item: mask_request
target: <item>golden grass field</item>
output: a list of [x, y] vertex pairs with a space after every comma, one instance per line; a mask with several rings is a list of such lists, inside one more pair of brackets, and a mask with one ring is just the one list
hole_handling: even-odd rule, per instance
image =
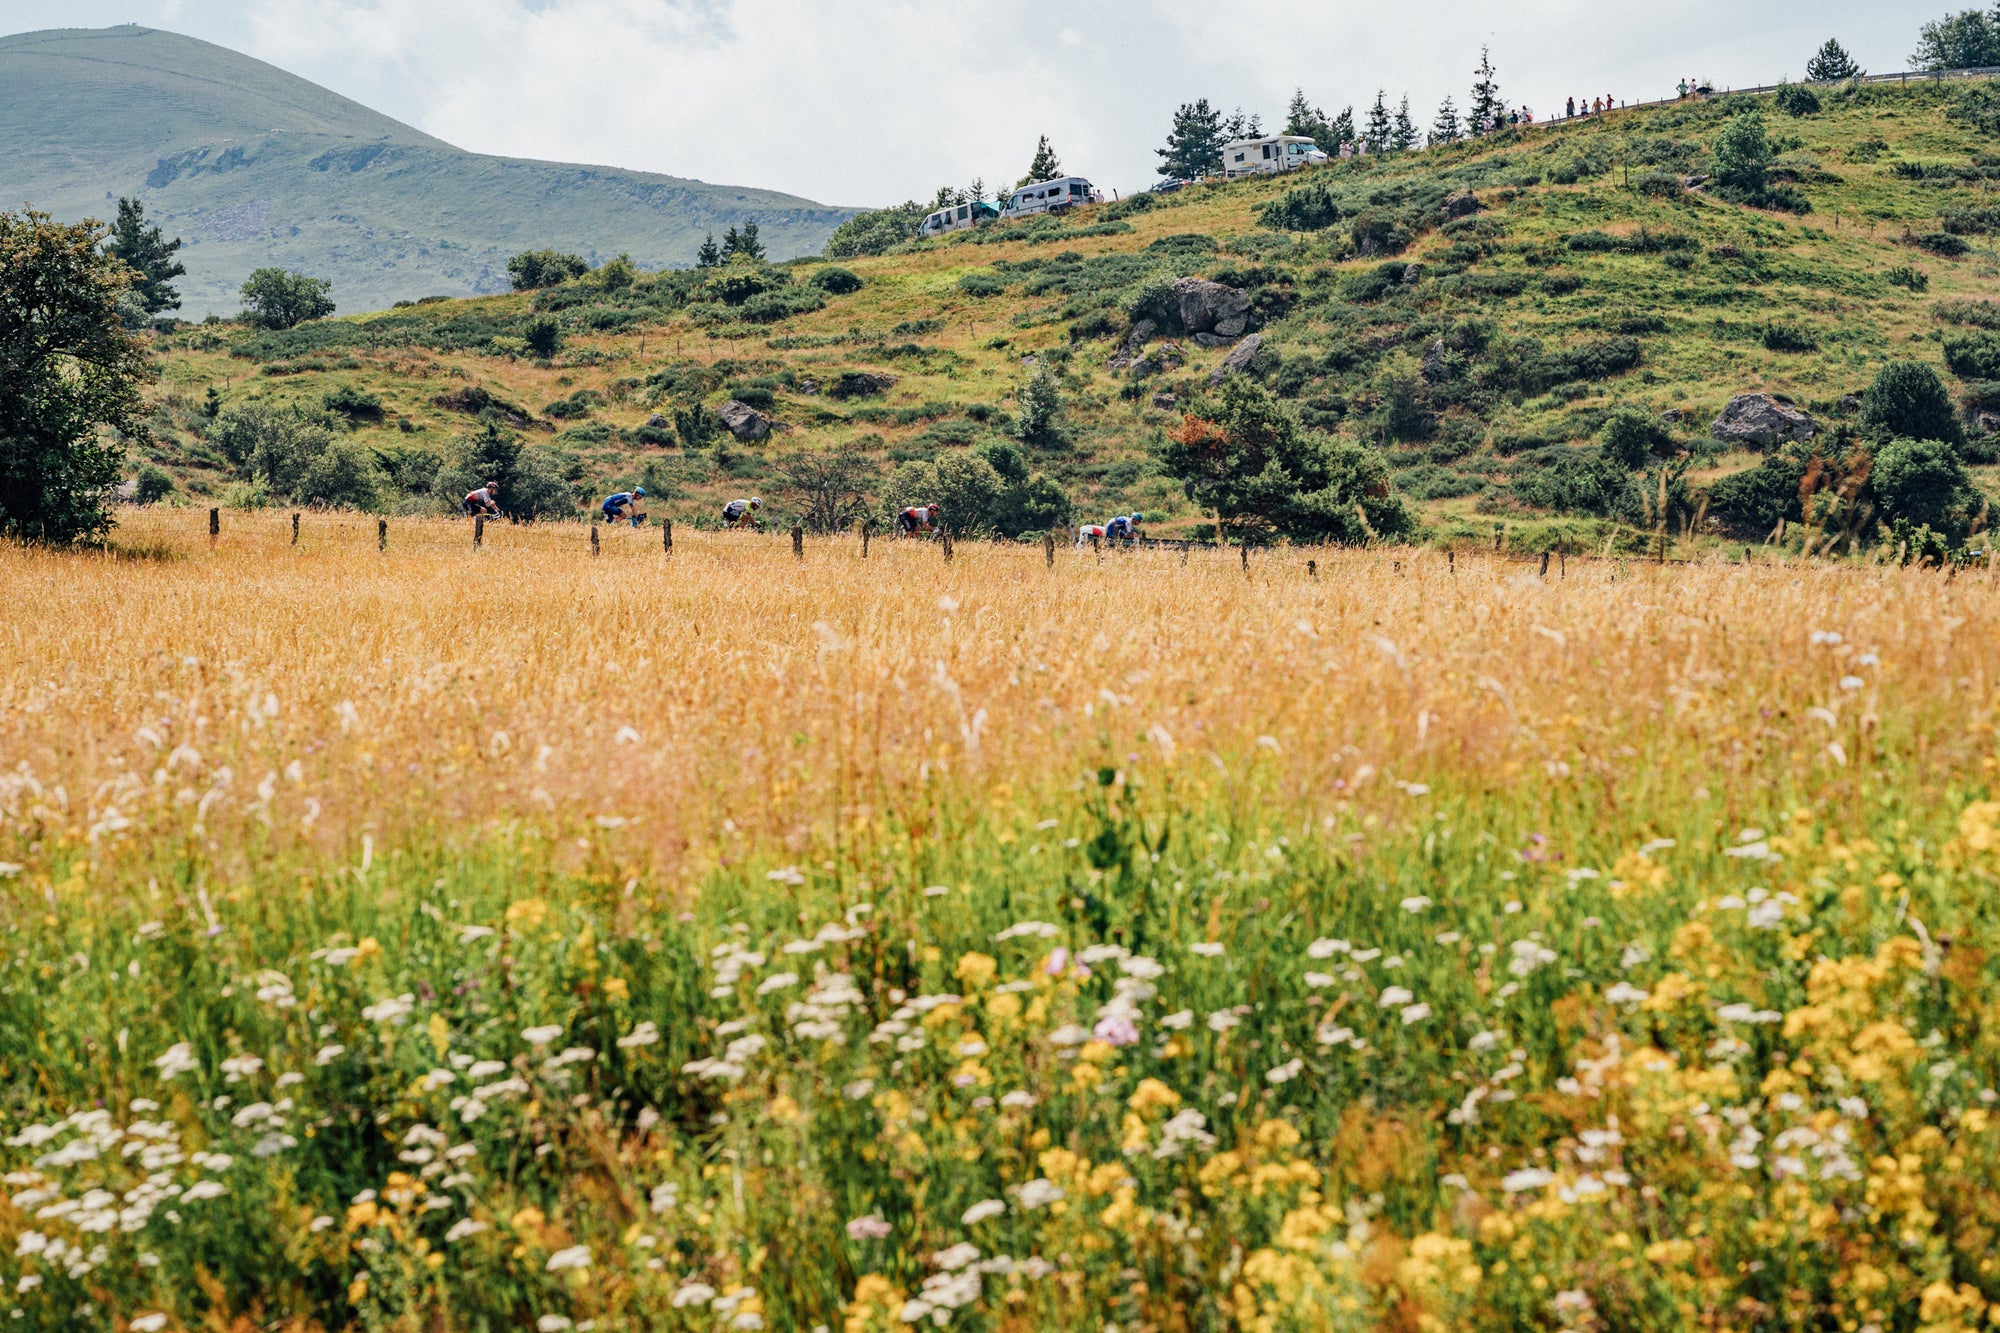
[[198, 511], [128, 511], [105, 553], [0, 552], [0, 1164], [0, 1317], [23, 1329], [241, 1333], [969, 1328], [1002, 1330], [1975, 1329], [2000, 1305], [1994, 895], [2000, 872], [1994, 738], [2000, 609], [1993, 573], [1858, 563], [1649, 563], [1415, 548], [1103, 552], [899, 542], [732, 534], [607, 530], [594, 558], [585, 526], [448, 523], [331, 514], [226, 513], [213, 546]]

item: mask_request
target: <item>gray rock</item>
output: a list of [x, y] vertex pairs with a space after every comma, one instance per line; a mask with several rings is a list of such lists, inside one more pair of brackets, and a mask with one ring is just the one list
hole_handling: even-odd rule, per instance
[[1208, 280], [1190, 277], [1176, 280], [1174, 288], [1183, 326], [1191, 334], [1211, 332], [1224, 322], [1239, 319], [1247, 320], [1251, 305], [1250, 296], [1241, 290]]
[[1246, 318], [1238, 316], [1218, 322], [1213, 331], [1216, 336], [1227, 339], [1239, 338], [1247, 332], [1248, 322]]
[[1163, 392], [1154, 394], [1150, 403], [1155, 409], [1164, 410], [1172, 410], [1177, 404], [1177, 395], [1170, 393]]
[[1420, 284], [1424, 275], [1423, 265], [1418, 264], [1410, 264], [1405, 267], [1402, 279], [1403, 286], [1414, 287]]
[[1446, 197], [1440, 206], [1443, 216], [1449, 220], [1471, 215], [1479, 211], [1480, 205], [1475, 195], [1468, 191], [1453, 194]]
[[760, 441], [770, 435], [772, 423], [768, 418], [746, 404], [736, 400], [730, 400], [717, 410], [718, 418], [737, 440], [748, 442]]
[[1211, 349], [1230, 345], [1235, 340], [1207, 332], [1193, 334], [1191, 340], [1198, 346], [1204, 348]]
[[1990, 411], [1980, 411], [1976, 416], [1974, 424], [1982, 434], [1993, 434], [2000, 433], [2000, 415]]
[[1432, 341], [1426, 348], [1420, 362], [1420, 376], [1427, 384], [1439, 384], [1449, 382], [1453, 375], [1444, 340], [1440, 338]]
[[648, 428], [663, 429], [668, 427], [670, 423], [667, 417], [659, 413], [650, 414], [645, 424]]
[[1253, 334], [1241, 341], [1224, 361], [1209, 376], [1209, 384], [1220, 386], [1231, 374], [1248, 371], [1261, 347], [1263, 339], [1261, 334]]
[[1787, 441], [1810, 442], [1816, 431], [1816, 425], [1810, 415], [1770, 394], [1754, 393], [1734, 397], [1710, 428], [1712, 437], [1722, 442], [1762, 449], [1770, 448]]
[[1109, 368], [1115, 370], [1132, 370], [1136, 373], [1152, 373], [1138, 371], [1137, 367], [1141, 364], [1140, 353], [1143, 345], [1159, 332], [1157, 324], [1149, 319], [1141, 319], [1131, 327], [1116, 353], [1108, 361]]
[[1685, 414], [1682, 408], [1671, 408], [1661, 414], [1661, 421], [1668, 423], [1677, 423], [1683, 420]]
[[1124, 347], [1136, 350], [1158, 334], [1158, 324], [1150, 319], [1141, 319], [1132, 326], [1124, 341]]
[[1842, 413], [1850, 414], [1860, 411], [1863, 405], [1862, 400], [1858, 395], [1849, 394], [1842, 397], [1837, 405]]

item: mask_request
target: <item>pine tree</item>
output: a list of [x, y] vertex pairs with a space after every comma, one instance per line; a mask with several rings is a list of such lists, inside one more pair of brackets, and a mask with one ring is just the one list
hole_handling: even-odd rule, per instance
[[1064, 174], [1061, 164], [1046, 136], [1041, 136], [1027, 175], [1017, 183], [1023, 186], [1060, 177]]
[[1431, 146], [1449, 145], [1459, 142], [1463, 136], [1457, 110], [1453, 100], [1448, 94], [1440, 107], [1431, 129], [1429, 142]]
[[758, 223], [753, 219], [745, 222], [740, 231], [732, 226], [725, 234], [722, 245], [722, 257], [724, 261], [740, 256], [749, 260], [762, 261], [765, 257], [765, 250], [759, 238]]
[[1225, 142], [1244, 139], [1252, 139], [1262, 137], [1261, 115], [1253, 113], [1247, 114], [1239, 107], [1228, 117], [1223, 126]]
[[713, 233], [709, 232], [698, 251], [697, 268], [709, 269], [721, 266], [721, 252]]
[[1204, 98], [1192, 104], [1184, 104], [1175, 112], [1165, 148], [1155, 151], [1161, 159], [1160, 170], [1162, 176], [1173, 179], [1195, 180], [1212, 175], [1219, 175], [1223, 170], [1222, 146], [1225, 141], [1221, 115]]
[[989, 196], [984, 182], [983, 177], [976, 177], [963, 193], [963, 201], [970, 203], [979, 203], [987, 201]]
[[1392, 145], [1397, 152], [1408, 152], [1420, 144], [1420, 136], [1411, 116], [1409, 96], [1405, 93], [1396, 114], [1392, 134]]
[[1837, 82], [1861, 77], [1864, 72], [1837, 40], [1829, 38], [1806, 66], [1805, 77], [1812, 82]]
[[1352, 106], [1343, 109], [1341, 113], [1328, 122], [1328, 133], [1333, 145], [1325, 149], [1331, 154], [1336, 154], [1340, 145], [1357, 142]]
[[1376, 101], [1369, 111], [1366, 127], [1363, 136], [1369, 152], [1379, 153], [1389, 150], [1392, 140], [1392, 123], [1386, 103], [1386, 92], [1379, 90]]
[[118, 219], [112, 228], [104, 250], [109, 256], [124, 263], [141, 276], [132, 291], [149, 315], [180, 307], [178, 292], [169, 284], [171, 279], [184, 275], [187, 269], [173, 257], [182, 246], [182, 240], [166, 241], [160, 227], [146, 225], [142, 203], [134, 199], [122, 198], [118, 202]]
[[1469, 132], [1474, 135], [1490, 132], [1504, 124], [1506, 111], [1500, 96], [1496, 74], [1490, 58], [1490, 48], [1482, 47], [1482, 56], [1467, 113]]
[[1309, 103], [1302, 89], [1297, 87], [1288, 107], [1286, 124], [1283, 132], [1287, 135], [1315, 137], [1326, 121], [1322, 113]]

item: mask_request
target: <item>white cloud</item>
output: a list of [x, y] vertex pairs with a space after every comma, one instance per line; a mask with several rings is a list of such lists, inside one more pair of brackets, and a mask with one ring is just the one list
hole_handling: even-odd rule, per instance
[[784, 190], [828, 203], [884, 203], [983, 175], [990, 186], [1020, 175], [1040, 134], [1048, 134], [1067, 167], [1125, 192], [1148, 183], [1173, 106], [1200, 96], [1280, 121], [1294, 86], [1326, 108], [1366, 107], [1380, 85], [1393, 105], [1406, 88], [1421, 126], [1448, 92], [1463, 106], [1480, 44], [1491, 42], [1504, 96], [1547, 116], [1569, 95], [1638, 99], [1663, 95], [1685, 74], [1738, 85], [1797, 75], [1820, 40], [1837, 34], [1870, 69], [1900, 69], [1923, 14], [1849, 0], [1806, 7], [1778, 0], [1688, 0], [1673, 6], [1609, 6], [1577, 0], [1522, 0], [1502, 8], [1469, 0], [1426, 0], [1411, 6], [1300, 5], [1291, 0], [984, 0], [377, 0], [0, 0], [0, 31], [138, 20], [244, 49], [470, 150], [610, 164]]

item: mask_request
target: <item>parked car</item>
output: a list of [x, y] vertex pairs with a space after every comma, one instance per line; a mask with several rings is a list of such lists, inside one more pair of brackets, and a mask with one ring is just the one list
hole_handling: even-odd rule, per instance
[[1043, 213], [1060, 213], [1077, 206], [1104, 202], [1102, 194], [1086, 178], [1069, 176], [1024, 186], [1012, 192], [1001, 214], [1004, 219], [1013, 220]]
[[1155, 185], [1147, 192], [1157, 194], [1170, 194], [1186, 188], [1196, 182], [1180, 178], [1166, 178]]
[[1272, 174], [1329, 162], [1328, 155], [1309, 137], [1280, 135], [1233, 141], [1224, 146], [1225, 177], [1230, 179], [1257, 174]]
[[973, 227], [998, 220], [1001, 216], [1001, 209], [993, 203], [979, 201], [940, 209], [925, 217], [919, 227], [919, 237], [930, 237]]

